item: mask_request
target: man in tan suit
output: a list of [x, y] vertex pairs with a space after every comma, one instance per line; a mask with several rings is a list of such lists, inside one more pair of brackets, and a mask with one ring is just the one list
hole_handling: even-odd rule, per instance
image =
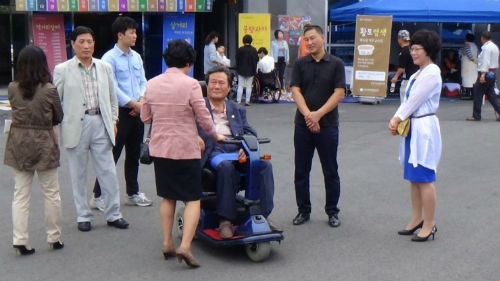
[[93, 215], [87, 203], [87, 175], [88, 157], [90, 152], [96, 175], [101, 185], [103, 196], [106, 203], [104, 213], [108, 225], [122, 229], [128, 228], [128, 224], [122, 217], [120, 211], [119, 190], [112, 150], [115, 138], [116, 123], [118, 119], [118, 108], [112, 69], [107, 63], [92, 57], [94, 50], [95, 41], [92, 29], [80, 25], [74, 29], [70, 36], [72, 46], [75, 56], [71, 59], [56, 66], [54, 70], [54, 81], [59, 93], [65, 115], [61, 125], [61, 134], [62, 146], [66, 148], [72, 187], [77, 216], [78, 230], [83, 231], [90, 231]]

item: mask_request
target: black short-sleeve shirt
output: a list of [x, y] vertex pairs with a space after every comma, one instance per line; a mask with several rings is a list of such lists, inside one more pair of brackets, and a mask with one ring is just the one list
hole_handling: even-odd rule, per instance
[[[292, 75], [291, 86], [299, 87], [309, 109], [313, 111], [317, 110], [326, 103], [333, 93], [336, 88], [345, 88], [345, 73], [344, 64], [342, 60], [330, 54], [326, 54], [318, 63], [313, 59], [311, 55], [306, 56], [297, 60], [294, 65]], [[322, 117], [320, 121], [320, 126], [338, 126], [338, 108], [336, 108]], [[297, 108], [295, 119], [295, 124], [305, 124], [304, 117]]]
[[403, 46], [399, 55], [399, 67], [405, 69], [405, 79], [409, 79], [411, 75], [415, 73], [418, 69], [418, 66], [413, 63], [413, 59], [411, 56], [409, 46]]

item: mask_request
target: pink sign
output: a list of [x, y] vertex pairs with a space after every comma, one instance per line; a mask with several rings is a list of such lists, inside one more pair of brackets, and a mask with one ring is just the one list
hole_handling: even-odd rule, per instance
[[44, 50], [47, 58], [49, 69], [52, 73], [55, 66], [56, 65], [67, 60], [64, 27], [64, 20], [63, 15], [45, 14], [47, 15], [38, 14], [32, 15], [32, 25], [34, 44]]

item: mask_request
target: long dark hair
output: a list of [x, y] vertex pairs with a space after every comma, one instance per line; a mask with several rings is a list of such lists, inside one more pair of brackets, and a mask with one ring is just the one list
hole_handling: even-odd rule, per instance
[[21, 50], [18, 57], [15, 81], [19, 83], [19, 87], [24, 98], [31, 99], [34, 95], [38, 85], [44, 85], [47, 83], [52, 82], [52, 78], [48, 68], [46, 56], [42, 49], [34, 45], [28, 45]]
[[216, 31], [212, 31], [206, 36], [205, 41], [205, 45], [209, 45], [211, 42], [215, 37], [219, 37], [218, 33]]

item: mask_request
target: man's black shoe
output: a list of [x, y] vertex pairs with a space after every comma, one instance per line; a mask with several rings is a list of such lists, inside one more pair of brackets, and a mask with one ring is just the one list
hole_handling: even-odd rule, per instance
[[112, 226], [120, 229], [124, 229], [128, 228], [129, 224], [127, 221], [122, 218], [116, 220], [111, 222], [109, 220], [107, 223], [108, 226]]
[[87, 222], [78, 222], [78, 230], [83, 232], [87, 232], [91, 230], [91, 222], [89, 221], [85, 221]]
[[341, 222], [340, 219], [339, 219], [337, 214], [334, 214], [329, 216], [328, 224], [332, 227], [336, 227], [340, 226]]
[[303, 213], [299, 212], [295, 218], [293, 220], [293, 224], [296, 225], [300, 225], [309, 220], [310, 218], [310, 214], [308, 213]]

